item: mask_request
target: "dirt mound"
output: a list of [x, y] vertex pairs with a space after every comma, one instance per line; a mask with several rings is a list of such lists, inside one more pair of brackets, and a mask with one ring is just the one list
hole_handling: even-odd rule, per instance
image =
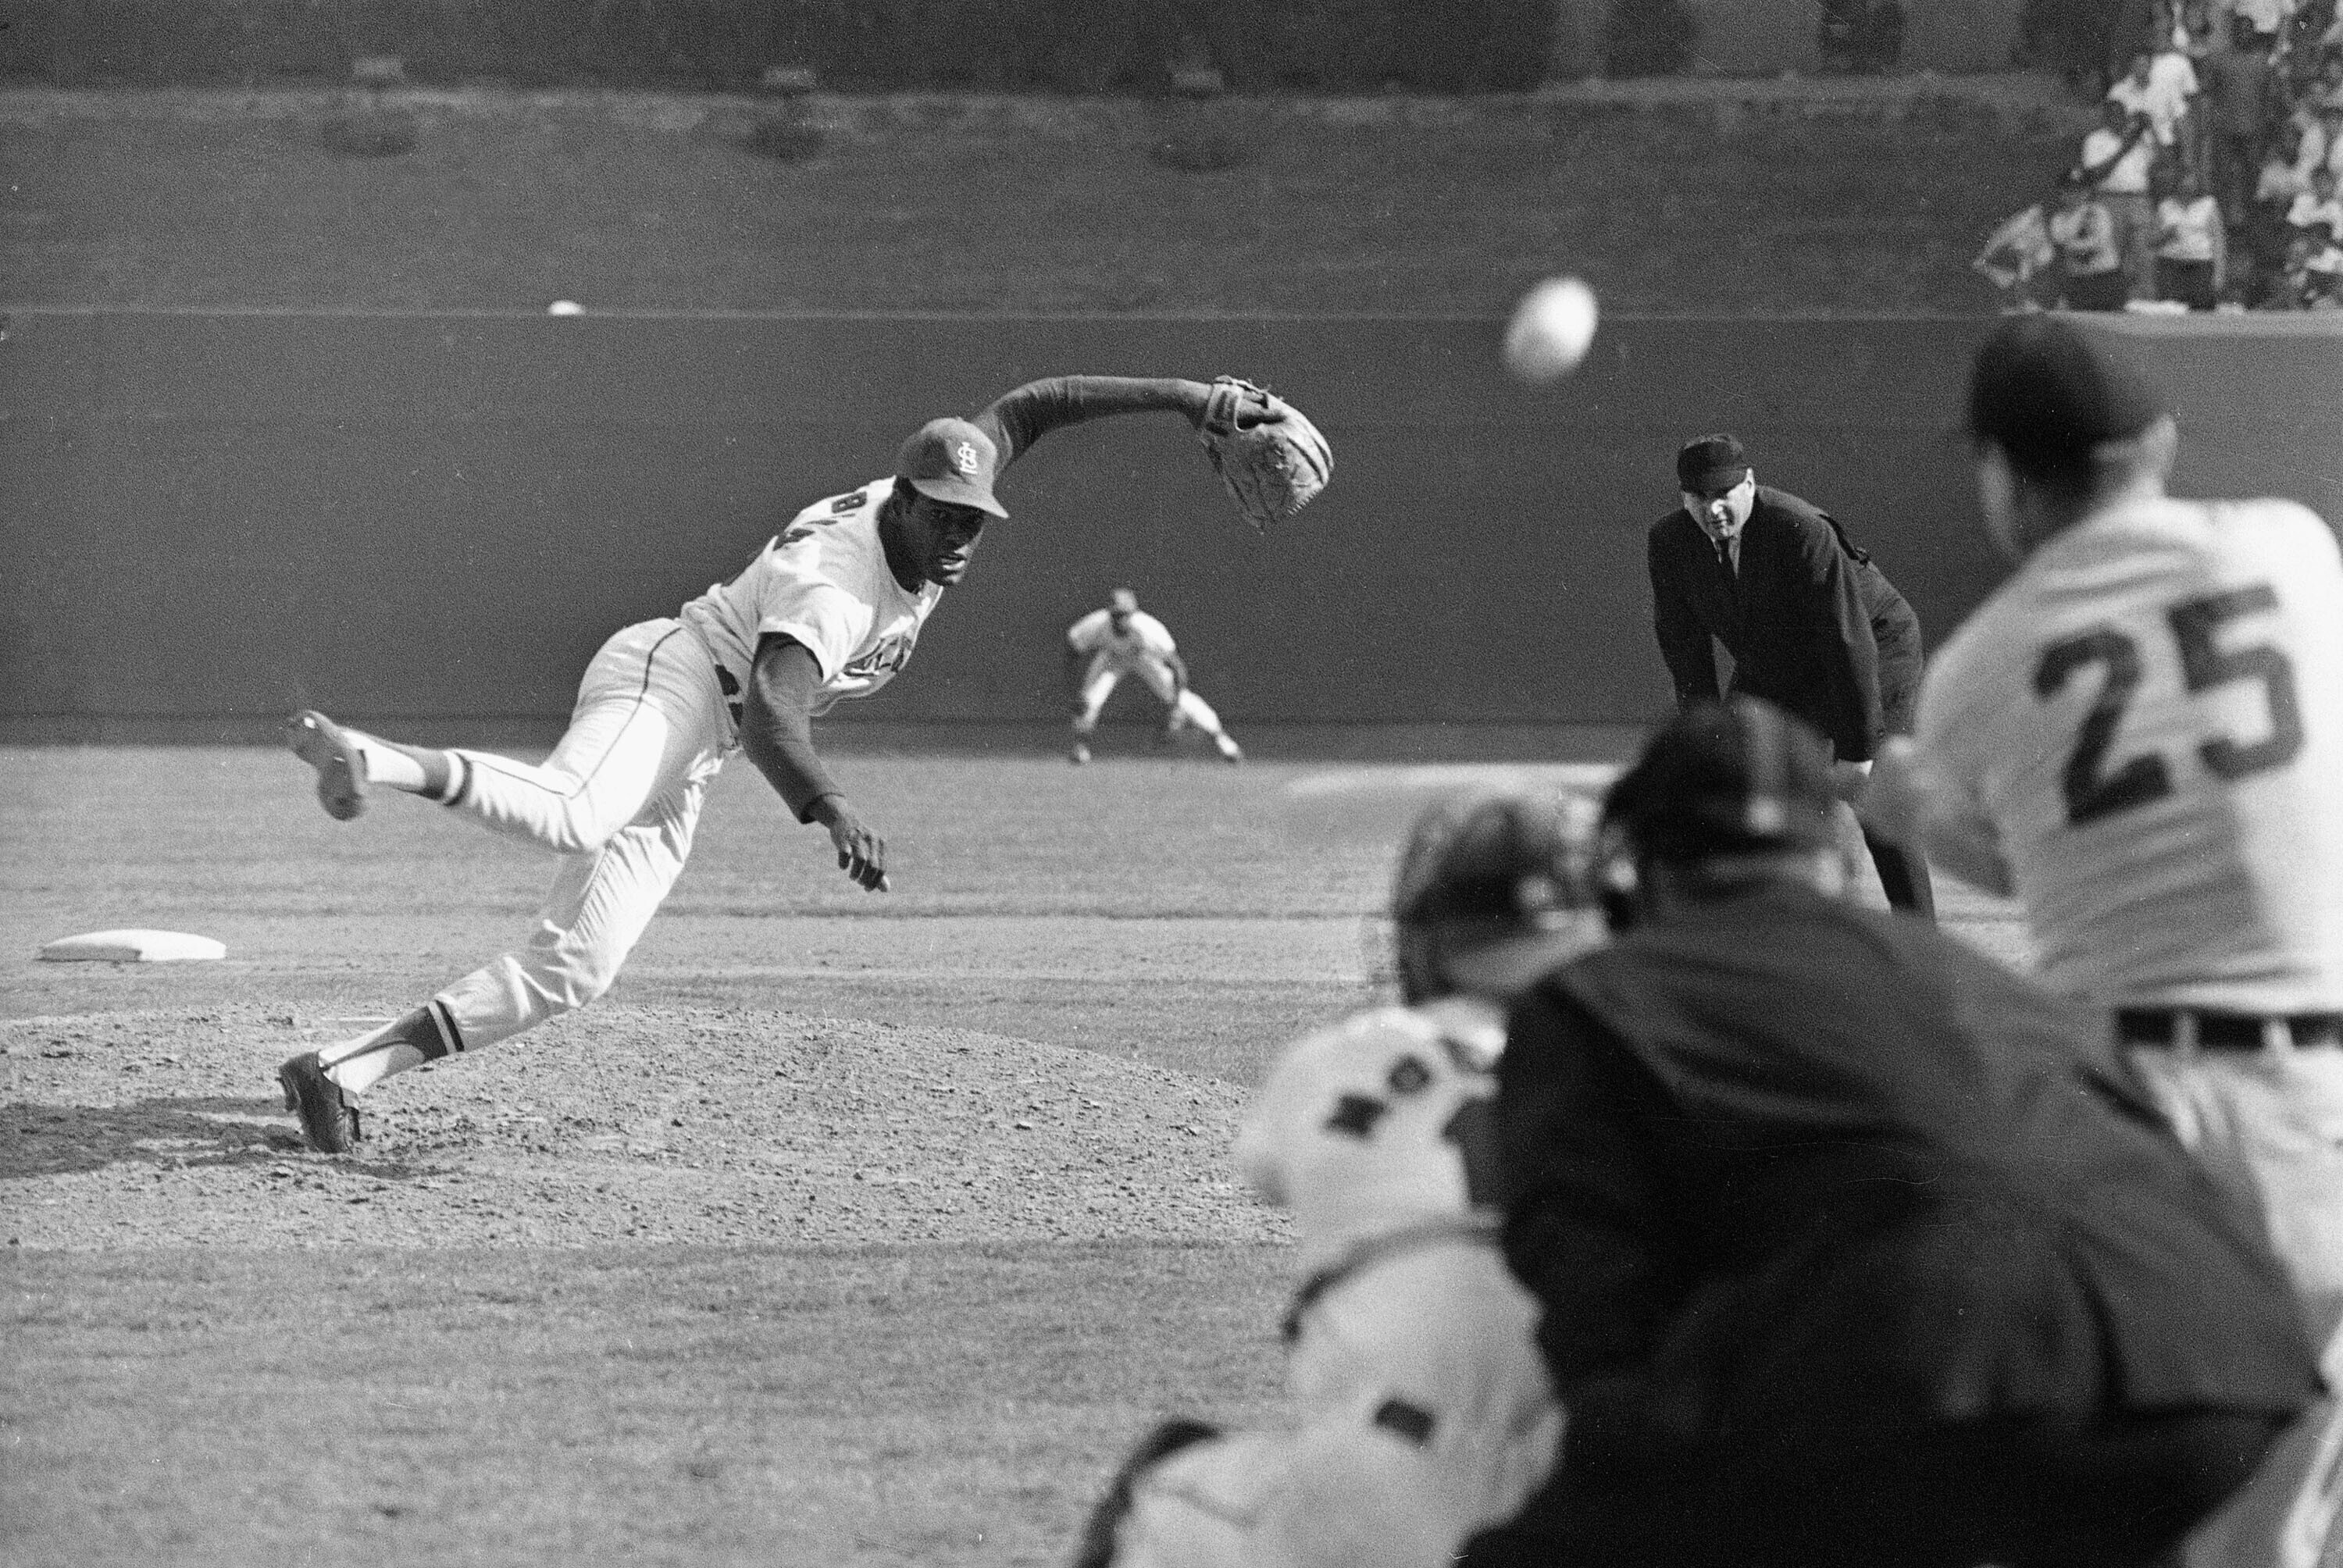
[[1232, 1181], [1227, 1158], [1243, 1094], [1240, 1087], [1086, 1051], [945, 1028], [900, 1026], [775, 1011], [606, 1005], [567, 1018], [475, 1061], [459, 1059], [386, 1082], [365, 1101], [367, 1139], [350, 1158], [321, 1158], [302, 1148], [274, 1083], [275, 1063], [297, 1050], [362, 1030], [368, 1020], [295, 1016], [256, 1007], [52, 1016], [0, 1022], [0, 1226], [10, 1246], [80, 1251], [181, 1244], [274, 1247], [662, 1242], [833, 1243], [1124, 1239], [1256, 1242], [1287, 1237], [1287, 1223]]

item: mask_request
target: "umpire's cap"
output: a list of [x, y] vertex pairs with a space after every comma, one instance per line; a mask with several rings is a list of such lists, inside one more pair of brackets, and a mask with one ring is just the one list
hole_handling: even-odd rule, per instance
[[999, 449], [985, 431], [968, 420], [945, 417], [927, 422], [907, 439], [899, 454], [895, 473], [921, 493], [947, 503], [970, 507], [1004, 519], [1009, 515], [994, 496], [992, 487], [999, 466]]
[[1683, 445], [1676, 457], [1675, 466], [1680, 489], [1698, 495], [1714, 495], [1737, 486], [1752, 471], [1745, 449], [1737, 437], [1727, 432], [1699, 437]]
[[1458, 794], [1438, 800], [1419, 814], [1399, 860], [1392, 897], [1392, 918], [1402, 928], [1459, 920], [1484, 921], [1494, 927], [1539, 925], [1554, 915], [1599, 908], [1592, 874], [1600, 810], [1594, 799], [1564, 789], [1527, 787]]
[[2008, 317], [1989, 335], [1974, 357], [1967, 403], [1967, 428], [1972, 440], [1998, 447], [2019, 475], [2040, 480], [2073, 482], [2090, 474], [2097, 447], [2139, 436], [2167, 414], [2160, 391], [2113, 351], [2068, 321], [2046, 314]]
[[1767, 701], [1736, 695], [1721, 703], [1696, 703], [1654, 736], [1633, 768], [1615, 781], [1603, 805], [1603, 828], [1624, 837], [1633, 859], [1680, 862], [1726, 855], [1829, 848], [1836, 843], [1831, 746], [1817, 731]]

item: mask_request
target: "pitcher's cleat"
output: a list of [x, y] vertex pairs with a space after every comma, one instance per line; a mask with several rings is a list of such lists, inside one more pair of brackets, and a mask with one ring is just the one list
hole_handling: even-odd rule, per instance
[[281, 1065], [277, 1073], [285, 1094], [287, 1110], [297, 1112], [307, 1141], [317, 1151], [335, 1154], [346, 1152], [362, 1137], [357, 1107], [326, 1071], [317, 1052], [311, 1051], [291, 1058]]
[[317, 770], [317, 796], [327, 814], [338, 820], [351, 820], [364, 810], [367, 779], [363, 755], [340, 728], [321, 713], [307, 709], [287, 719], [284, 731], [289, 749]]
[[1236, 742], [1223, 735], [1216, 744], [1222, 759], [1228, 763], [1234, 764], [1242, 763], [1244, 759], [1242, 751]]
[[1069, 761], [1076, 766], [1089, 763], [1092, 758], [1091, 750], [1085, 743], [1076, 742], [1071, 748], [1069, 754]]

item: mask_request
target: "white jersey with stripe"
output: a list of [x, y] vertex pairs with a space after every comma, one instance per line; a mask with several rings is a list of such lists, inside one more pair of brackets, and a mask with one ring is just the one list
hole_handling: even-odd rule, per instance
[[1130, 613], [1122, 628], [1115, 627], [1111, 610], [1102, 608], [1084, 615], [1071, 627], [1067, 634], [1070, 646], [1079, 653], [1094, 657], [1115, 668], [1125, 668], [1171, 655], [1177, 648], [1173, 638], [1161, 621], [1141, 610]]
[[1487, 1176], [1493, 1070], [1503, 1043], [1503, 1015], [1488, 1002], [1453, 996], [1417, 1008], [1387, 1008], [1363, 1013], [1297, 1041], [1282, 1055], [1241, 1125], [1234, 1154], [1240, 1171], [1266, 1199], [1292, 1210], [1303, 1271], [1326, 1269], [1363, 1242], [1416, 1228], [1496, 1217]]
[[2274, 1011], [2343, 1010], [2343, 565], [2335, 537], [2313, 512], [2286, 501], [2204, 502], [2163, 498], [2126, 504], [2088, 518], [2042, 545], [1943, 647], [1925, 680], [1916, 730], [1925, 784], [1936, 812], [1999, 849], [2028, 918], [2042, 980], [2058, 990], [2097, 1002]]
[[909, 661], [923, 625], [941, 598], [941, 587], [924, 583], [916, 593], [903, 589], [889, 567], [878, 528], [878, 511], [893, 491], [891, 477], [809, 505], [734, 578], [713, 586], [680, 612], [740, 687], [747, 685], [759, 639], [768, 633], [785, 634], [808, 648], [819, 668], [820, 680], [812, 711], [819, 716], [841, 699], [866, 696], [887, 684]]

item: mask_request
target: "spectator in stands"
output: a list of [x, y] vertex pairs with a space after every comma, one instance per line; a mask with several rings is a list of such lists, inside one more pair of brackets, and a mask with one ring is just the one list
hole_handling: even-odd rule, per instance
[[2160, 158], [2191, 162], [2197, 132], [2190, 108], [2201, 87], [2192, 63], [2166, 35], [2155, 47], [2135, 49], [2127, 74], [2110, 87], [2107, 98], [2147, 118]]
[[2112, 96], [2101, 103], [2102, 125], [2087, 135], [2080, 148], [2081, 170], [2085, 182], [2093, 186], [2115, 225], [2115, 241], [2123, 262], [2122, 272], [2130, 296], [2143, 297], [2147, 294], [2152, 215], [2149, 186], [2155, 146], [2147, 117], [2132, 112]]
[[2257, 306], [2260, 308], [2276, 312], [2343, 309], [2343, 247], [2323, 243], [2308, 233], [2298, 234], [2289, 243], [2285, 258]]
[[2307, 309], [2307, 295], [2313, 284], [2307, 268], [2314, 249], [2308, 236], [2297, 235], [2288, 242], [2281, 262], [2269, 271], [2260, 290], [2251, 302], [2253, 309], [2265, 312], [2288, 312]]
[[2267, 45], [2275, 47], [2296, 11], [2296, 0], [2235, 0], [2233, 13], [2248, 23]]
[[2070, 173], [2062, 186], [2060, 209], [2048, 222], [2049, 232], [2061, 261], [2058, 304], [2074, 310], [2120, 310], [2130, 293], [2116, 222], [2105, 198], [2080, 172]]
[[2208, 51], [2197, 66], [2205, 89], [2200, 104], [2206, 123], [2207, 159], [2212, 188], [2228, 213], [2244, 213], [2251, 198], [2259, 156], [2274, 124], [2276, 77], [2267, 37], [2256, 32], [2247, 16], [2231, 15], [2227, 46]]
[[2004, 220], [1988, 237], [1970, 266], [1990, 281], [2001, 296], [2004, 314], [2040, 309], [2045, 302], [2038, 290], [2046, 288], [2055, 301], [2058, 292], [2055, 266], [2059, 254], [2050, 234], [2049, 218], [2043, 202], [2036, 202]]
[[2176, 173], [2168, 194], [2158, 203], [2157, 257], [2158, 297], [2185, 305], [2192, 311], [2212, 311], [2226, 283], [2227, 237], [2222, 211], [2194, 169], [2184, 166]]
[[2208, 0], [2186, 0], [2180, 7], [2175, 32], [2175, 43], [2198, 67], [2201, 81], [2203, 62], [2213, 55], [2226, 52], [2231, 44], [2223, 18], [2217, 18]]
[[2305, 263], [2304, 308], [2316, 311], [2343, 310], [2343, 247], [2330, 244], [2314, 252]]
[[2278, 146], [2285, 150], [2291, 174], [2292, 186], [2286, 193], [2288, 198], [2308, 189], [2312, 171], [2326, 165], [2330, 147], [2327, 126], [2315, 103], [2307, 99], [2293, 106], [2274, 135]]
[[2312, 173], [2310, 189], [2295, 197], [2287, 213], [2287, 221], [2291, 228], [2308, 234], [2315, 246], [2343, 243], [2343, 201], [2338, 198], [2338, 178], [2333, 170], [2321, 166]]
[[2322, 167], [2343, 178], [2343, 92], [2325, 97], [2316, 106], [2315, 120], [2318, 154], [2315, 167]]

